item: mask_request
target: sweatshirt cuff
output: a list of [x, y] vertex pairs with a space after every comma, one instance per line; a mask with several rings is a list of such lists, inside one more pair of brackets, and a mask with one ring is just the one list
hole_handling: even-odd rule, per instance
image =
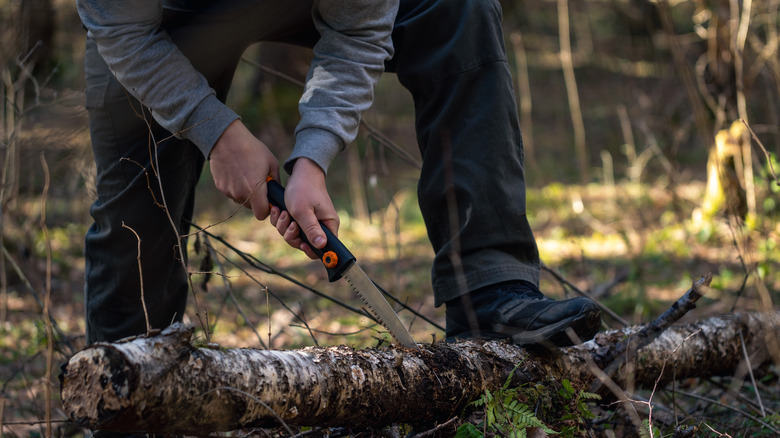
[[284, 163], [284, 168], [288, 175], [292, 173], [294, 162], [299, 158], [304, 157], [310, 159], [319, 165], [327, 175], [328, 169], [330, 164], [336, 156], [344, 147], [339, 137], [329, 131], [316, 128], [309, 128], [296, 132], [296, 142], [292, 154]]
[[181, 136], [193, 142], [203, 154], [206, 159], [208, 159], [211, 151], [217, 141], [228, 126], [235, 120], [241, 118], [237, 114], [218, 99], [214, 94], [210, 94], [202, 101], [188, 118], [181, 133]]

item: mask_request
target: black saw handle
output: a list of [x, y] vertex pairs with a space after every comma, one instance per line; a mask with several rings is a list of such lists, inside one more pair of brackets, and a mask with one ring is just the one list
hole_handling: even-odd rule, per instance
[[[327, 240], [326, 246], [321, 249], [316, 248], [308, 240], [303, 232], [300, 232], [300, 237], [314, 252], [320, 259], [327, 271], [330, 283], [341, 279], [344, 273], [357, 259], [351, 253], [331, 231], [320, 222], [320, 225], [326, 236]], [[275, 180], [270, 176], [266, 178], [268, 198], [270, 203], [283, 211], [287, 211], [284, 199], [284, 188]]]

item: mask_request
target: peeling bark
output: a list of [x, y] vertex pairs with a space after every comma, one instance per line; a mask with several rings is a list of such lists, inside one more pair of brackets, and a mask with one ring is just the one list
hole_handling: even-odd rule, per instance
[[[92, 429], [170, 433], [221, 431], [276, 424], [280, 421], [291, 424], [327, 426], [382, 426], [394, 423], [427, 425], [459, 415], [464, 407], [487, 389], [493, 390], [503, 384], [512, 369], [519, 365], [513, 376], [517, 382], [536, 382], [548, 377], [593, 382], [592, 362], [603, 368], [610, 348], [639, 330], [635, 328], [599, 334], [594, 341], [554, 352], [533, 352], [500, 342], [465, 342], [422, 345], [419, 352], [395, 348], [356, 350], [344, 346], [283, 351], [197, 348], [190, 343], [192, 328], [176, 324], [155, 337], [139, 338], [125, 343], [97, 344], [76, 353], [63, 368], [61, 393], [65, 410], [73, 422]], [[733, 374], [743, 359], [738, 330], [742, 330], [754, 368], [767, 361], [770, 353], [777, 355], [780, 313], [761, 314], [755, 313], [712, 318], [691, 324], [672, 327], [636, 353], [634, 382], [639, 386], [652, 387], [659, 378], [662, 384], [672, 379]], [[620, 385], [624, 378], [619, 371], [613, 378]]]

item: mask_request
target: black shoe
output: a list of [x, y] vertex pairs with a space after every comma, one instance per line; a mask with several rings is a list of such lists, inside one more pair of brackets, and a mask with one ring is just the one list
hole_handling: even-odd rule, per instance
[[590, 340], [599, 330], [601, 322], [599, 309], [593, 301], [582, 297], [558, 301], [545, 297], [532, 283], [524, 281], [512, 281], [482, 288], [447, 302], [446, 319], [446, 337], [449, 341], [468, 338], [489, 339], [509, 339], [517, 345], [526, 346], [536, 345], [562, 347], [575, 344], [566, 332], [570, 327], [581, 341]]

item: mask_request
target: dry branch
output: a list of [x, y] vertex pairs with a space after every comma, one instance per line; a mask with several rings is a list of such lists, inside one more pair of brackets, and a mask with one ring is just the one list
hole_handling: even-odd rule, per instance
[[[587, 363], [592, 357], [600, 367], [598, 358], [610, 356], [605, 352], [640, 329], [628, 328], [598, 335], [595, 340], [557, 352], [533, 352], [500, 342], [469, 342], [421, 345], [420, 353], [394, 348], [355, 350], [344, 346], [286, 351], [198, 348], [190, 342], [193, 328], [175, 324], [156, 337], [145, 337], [122, 343], [92, 345], [76, 354], [62, 370], [62, 397], [66, 413], [76, 424], [94, 429], [172, 433], [221, 431], [276, 424], [281, 420], [289, 424], [328, 426], [381, 426], [394, 423], [428, 425], [450, 419], [486, 390], [499, 387], [518, 363], [514, 376], [517, 383], [542, 381], [547, 378], [566, 378], [586, 383], [595, 379]], [[670, 328], [636, 353], [633, 381], [645, 388], [674, 379], [731, 375], [743, 359], [739, 334], [742, 330], [754, 368], [769, 360], [768, 345], [776, 350], [780, 324], [780, 313], [753, 313], [713, 318]], [[619, 371], [614, 378], [619, 385], [623, 381]]]

